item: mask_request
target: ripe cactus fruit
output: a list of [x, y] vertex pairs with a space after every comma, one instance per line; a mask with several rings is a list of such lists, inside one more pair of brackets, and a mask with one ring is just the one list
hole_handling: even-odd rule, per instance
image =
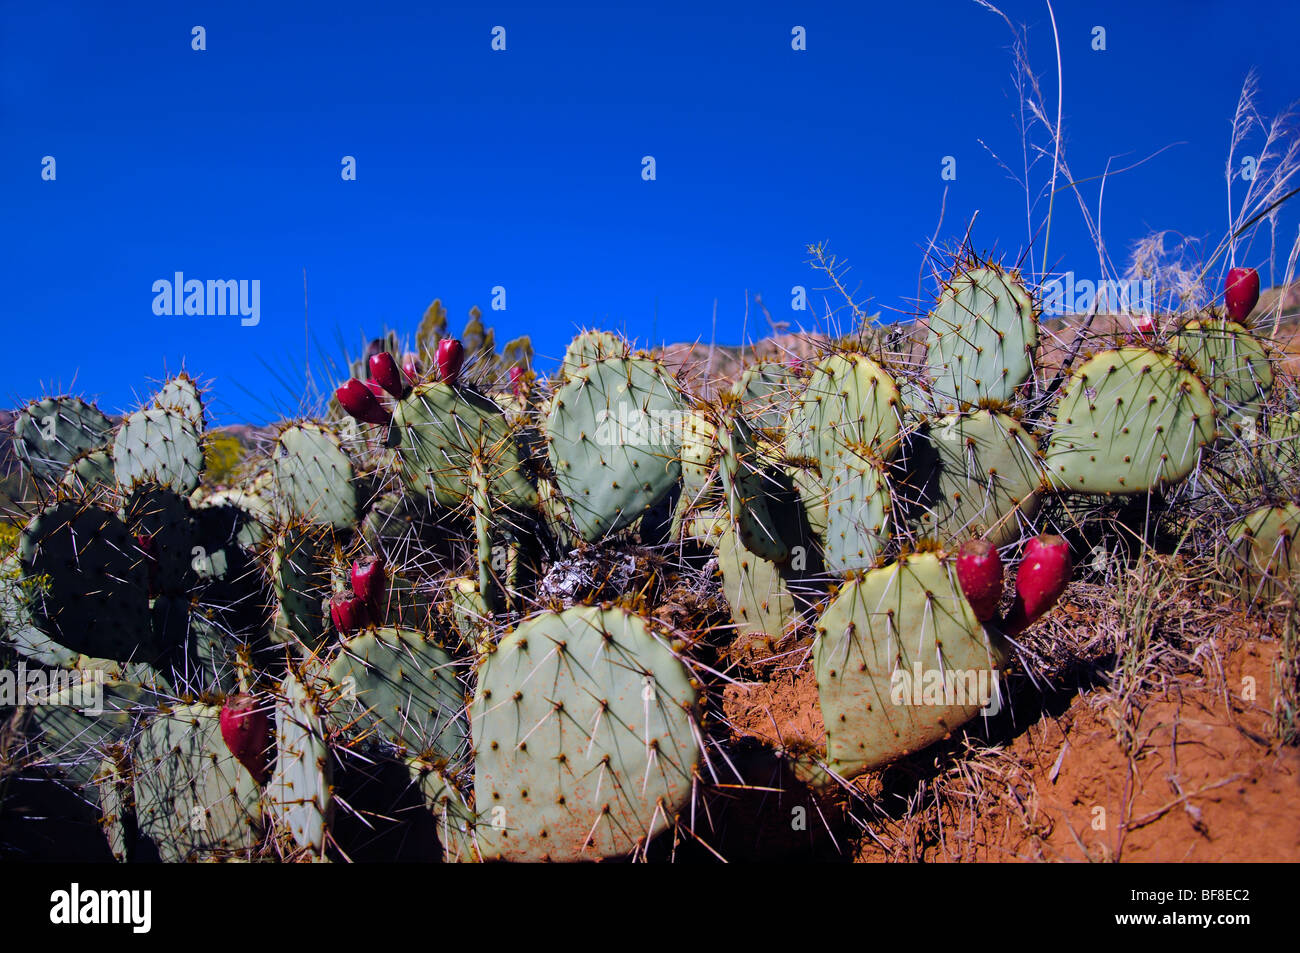
[[359, 421], [376, 425], [389, 424], [391, 417], [390, 413], [385, 409], [365, 382], [355, 378], [351, 378], [336, 390], [336, 397], [344, 409], [350, 416]]
[[501, 640], [482, 666], [470, 714], [475, 748], [475, 796], [480, 818], [477, 834], [485, 859], [565, 861], [619, 856], [638, 849], [677, 818], [690, 801], [701, 753], [693, 713], [697, 693], [687, 669], [645, 619], [618, 609], [575, 607], [560, 613], [547, 612], [530, 618]]
[[251, 694], [241, 693], [227, 697], [221, 710], [219, 718], [221, 735], [230, 751], [249, 772], [260, 787], [265, 784], [269, 775], [273, 741], [268, 707], [260, 705]]
[[1073, 374], [1053, 412], [1055, 423], [1044, 463], [1053, 489], [1089, 494], [1123, 494], [1144, 492], [1185, 479], [1196, 466], [1201, 449], [1215, 439], [1216, 417], [1211, 395], [1199, 377], [1170, 356], [1151, 349], [1130, 347], [1101, 352], [1084, 363]]
[[1230, 269], [1225, 279], [1225, 305], [1232, 320], [1239, 323], [1245, 322], [1257, 303], [1260, 295], [1259, 275], [1254, 268], [1235, 267]]
[[405, 381], [401, 370], [390, 353], [383, 351], [370, 357], [368, 364], [370, 375], [370, 380], [375, 382], [385, 391], [394, 398], [399, 399], [404, 397], [409, 388]]
[[447, 337], [439, 342], [436, 354], [436, 360], [439, 381], [448, 385], [455, 385], [458, 380], [464, 358], [464, 348], [461, 341]]
[[403, 356], [402, 369], [408, 385], [413, 386], [419, 383], [423, 375], [423, 367], [418, 355], [412, 352], [408, 352]]
[[609, 358], [581, 367], [554, 396], [548, 419], [549, 457], [557, 482], [579, 534], [587, 541], [595, 541], [634, 522], [672, 491], [680, 476], [681, 423], [687, 410], [676, 383], [659, 362], [648, 359]]
[[517, 397], [521, 396], [524, 383], [524, 372], [522, 368], [518, 366], [509, 367], [508, 376], [511, 392]]
[[1034, 355], [1038, 340], [1038, 322], [1030, 295], [1016, 276], [993, 265], [965, 270], [950, 279], [929, 318], [928, 362], [936, 400], [942, 410], [960, 410], [986, 399], [1008, 402], [1018, 387], [1032, 376]]
[[354, 561], [351, 569], [350, 580], [352, 588], [357, 597], [361, 599], [379, 616], [386, 601], [387, 591], [387, 577], [383, 560], [381, 556], [371, 556], [361, 560]]
[[922, 749], [953, 732], [997, 697], [996, 671], [1005, 661], [1005, 643], [994, 630], [982, 626], [954, 576], [952, 563], [934, 552], [901, 556], [897, 562], [844, 584], [819, 621], [813, 659], [826, 729], [829, 773], [847, 779]]
[[1071, 578], [1072, 564], [1068, 543], [1062, 537], [1050, 534], [1043, 534], [1027, 542], [1017, 573], [1015, 601], [1002, 627], [1007, 634], [1014, 635], [1024, 631], [1054, 605], [1066, 588]]
[[333, 593], [330, 599], [330, 615], [334, 626], [343, 636], [349, 636], [369, 623], [369, 615], [366, 603], [350, 591]]
[[963, 593], [969, 601], [977, 619], [981, 622], [988, 622], [996, 616], [1003, 589], [1003, 567], [997, 548], [985, 540], [969, 539], [962, 544], [956, 562], [957, 577]]

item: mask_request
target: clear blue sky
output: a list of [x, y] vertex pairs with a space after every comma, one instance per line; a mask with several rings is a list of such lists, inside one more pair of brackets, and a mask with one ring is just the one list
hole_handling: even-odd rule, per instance
[[[302, 268], [309, 274], [311, 336], [332, 352], [341, 334], [353, 348], [385, 324], [410, 333], [435, 295], [446, 303], [457, 331], [471, 305], [480, 304], [500, 340], [531, 333], [544, 371], [579, 325], [618, 327], [637, 339], [708, 340], [715, 298], [720, 344], [741, 341], [745, 290], [761, 293], [777, 318], [808, 321], [789, 308], [791, 286], [821, 284], [806, 265], [805, 243], [822, 240], [847, 261], [874, 310], [911, 312], [922, 252], [939, 219], [942, 156], [957, 158], [941, 240], [957, 240], [976, 208], [975, 245], [1018, 253], [1026, 241], [1023, 194], [979, 145], [980, 138], [1008, 156], [1018, 148], [1005, 24], [969, 0], [856, 3], [499, 4], [11, 2], [0, 3], [0, 305], [8, 354], [0, 396], [9, 405], [70, 384], [111, 410], [125, 409], [181, 361], [215, 383], [217, 420], [260, 422], [292, 406], [301, 382], [304, 346]], [[1110, 156], [1138, 157], [1183, 142], [1107, 185], [1103, 228], [1116, 260], [1149, 228], [1170, 228], [1216, 242], [1226, 229], [1223, 171], [1230, 118], [1246, 71], [1259, 69], [1262, 111], [1271, 116], [1300, 95], [1300, 5], [1292, 3], [1130, 2], [1059, 0], [1067, 136], [1076, 175], [1099, 174]], [[190, 278], [261, 280], [261, 324], [245, 329], [235, 317], [155, 316], [152, 283], [180, 271]], [[1095, 275], [1095, 257], [1072, 199], [1059, 208], [1050, 248], [1054, 267]], [[1055, 106], [1055, 62], [1045, 2], [1007, 0], [1006, 13], [1029, 27], [1031, 51]], [[507, 311], [487, 310], [494, 285], [506, 287]], [[807, 51], [791, 50], [792, 26], [807, 27]], [[1090, 49], [1092, 26], [1107, 28], [1107, 51]], [[641, 180], [641, 156], [655, 156], [657, 180]], [[342, 156], [356, 157], [357, 181], [340, 178]], [[192, 26], [206, 28], [206, 51], [191, 50]], [[495, 25], [506, 27], [506, 52], [490, 49]], [[41, 179], [45, 155], [56, 159], [56, 180]], [[1283, 217], [1291, 237], [1300, 213]]]

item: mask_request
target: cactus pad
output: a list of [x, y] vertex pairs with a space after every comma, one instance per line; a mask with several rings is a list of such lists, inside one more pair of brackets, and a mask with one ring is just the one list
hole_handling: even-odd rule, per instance
[[77, 458], [86, 453], [107, 446], [112, 436], [113, 422], [93, 405], [74, 397], [54, 397], [32, 402], [19, 412], [14, 423], [14, 447], [17, 458], [35, 478], [49, 482], [57, 481]]
[[181, 495], [189, 495], [199, 486], [204, 465], [200, 431], [189, 419], [173, 411], [146, 409], [130, 415], [121, 425], [114, 440], [112, 451], [116, 481], [121, 487], [128, 488], [139, 482], [153, 482], [165, 485]]

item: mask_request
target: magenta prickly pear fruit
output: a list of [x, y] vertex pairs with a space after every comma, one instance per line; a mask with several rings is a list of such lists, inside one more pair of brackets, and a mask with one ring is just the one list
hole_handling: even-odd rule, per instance
[[370, 619], [365, 601], [349, 591], [333, 594], [330, 600], [330, 609], [331, 619], [336, 629], [343, 635], [350, 635], [367, 625]]
[[1143, 315], [1139, 314], [1132, 317], [1132, 323], [1135, 331], [1140, 334], [1150, 334], [1154, 329], [1154, 318], [1150, 315]]
[[987, 622], [995, 616], [1003, 591], [1003, 567], [997, 548], [983, 540], [970, 539], [962, 543], [957, 560], [957, 577], [962, 590], [980, 622]]
[[1225, 304], [1229, 315], [1234, 322], [1243, 323], [1250, 315], [1258, 301], [1260, 292], [1259, 277], [1257, 271], [1252, 268], [1231, 268], [1225, 280]]
[[1044, 534], [1028, 542], [1018, 569], [1015, 601], [1003, 627], [1008, 633], [1013, 635], [1023, 631], [1051, 608], [1063, 593], [1071, 577], [1072, 565], [1068, 544], [1062, 537], [1050, 534]]
[[365, 382], [354, 378], [348, 381], [336, 391], [336, 397], [349, 415], [360, 421], [373, 424], [388, 424], [391, 420], [391, 414], [380, 404], [379, 400]]
[[268, 711], [265, 706], [259, 706], [252, 695], [240, 693], [227, 698], [219, 716], [221, 735], [227, 746], [237, 759], [250, 773], [259, 785], [264, 785], [269, 775], [272, 745], [272, 733]]
[[404, 355], [402, 367], [404, 373], [407, 379], [407, 383], [412, 386], [418, 383], [423, 373], [422, 365], [418, 357], [415, 353], [408, 352]]
[[517, 366], [513, 366], [509, 369], [508, 376], [511, 389], [515, 396], [519, 396], [521, 390], [523, 379], [523, 369]]
[[455, 339], [447, 338], [439, 342], [436, 356], [439, 379], [443, 383], [456, 384], [464, 358], [464, 349], [462, 343]]
[[378, 556], [371, 556], [366, 559], [354, 562], [351, 570], [350, 581], [356, 597], [362, 600], [377, 618], [381, 617], [387, 591], [387, 580], [383, 559]]
[[392, 397], [399, 399], [405, 395], [407, 388], [400, 369], [390, 353], [384, 351], [370, 357], [368, 364], [371, 380], [376, 382]]

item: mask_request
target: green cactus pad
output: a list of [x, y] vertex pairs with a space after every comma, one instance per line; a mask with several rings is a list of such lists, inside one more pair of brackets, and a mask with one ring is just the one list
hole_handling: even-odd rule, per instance
[[130, 771], [129, 758], [123, 749], [120, 758], [112, 754], [103, 759], [92, 780], [93, 787], [97, 793], [101, 815], [100, 822], [115, 860], [121, 863], [129, 861], [131, 844], [128, 832], [128, 815], [131, 825], [135, 825], [134, 806], [134, 782]]
[[866, 449], [883, 459], [890, 459], [897, 449], [901, 419], [901, 404], [898, 390], [889, 374], [874, 361], [864, 355], [855, 353], [835, 353], [819, 363], [791, 412], [786, 425], [786, 452], [788, 457], [816, 460], [824, 473], [837, 466], [846, 448]]
[[532, 508], [538, 505], [537, 491], [523, 473], [516, 433], [494, 401], [470, 389], [436, 382], [417, 386], [407, 398], [397, 403], [393, 420], [403, 440], [398, 451], [402, 477], [408, 488], [423, 495], [431, 495], [444, 506], [455, 506], [470, 499], [472, 486], [471, 473], [473, 457], [482, 457], [494, 501], [514, 508]]
[[[729, 520], [719, 520], [721, 532], [717, 540], [718, 565], [737, 635], [765, 634], [779, 639], [794, 617], [796, 610], [794, 599], [777, 565], [756, 555], [738, 542]], [[694, 527], [707, 533], [708, 527]]]
[[190, 422], [199, 433], [203, 432], [206, 426], [202, 396], [198, 384], [182, 371], [177, 376], [166, 381], [155, 396], [152, 405], [155, 409], [173, 412], [180, 415]]
[[153, 841], [163, 862], [181, 862], [249, 855], [261, 838], [262, 823], [257, 782], [228, 749], [219, 730], [219, 708], [201, 705], [185, 705], [157, 715], [145, 726], [132, 745], [135, 803], [140, 834]]
[[1214, 439], [1216, 420], [1212, 399], [1202, 380], [1167, 355], [1144, 348], [1122, 348], [1097, 354], [1074, 372], [1054, 411], [1055, 423], [1044, 465], [1053, 488], [1088, 494], [1122, 494], [1143, 492], [1182, 480], [1195, 468], [1201, 448]]
[[1227, 559], [1221, 560], [1239, 582], [1241, 594], [1248, 602], [1269, 603], [1295, 594], [1300, 573], [1300, 547], [1296, 544], [1300, 535], [1300, 505], [1293, 504], [1263, 507], [1254, 511], [1232, 525], [1227, 532]]
[[549, 459], [579, 535], [593, 542], [636, 521], [669, 493], [680, 478], [681, 428], [687, 411], [675, 382], [657, 362], [646, 359], [607, 359], [587, 366], [555, 394], [548, 421]]
[[117, 515], [69, 500], [56, 503], [39, 513], [22, 532], [18, 549], [24, 577], [40, 586], [32, 602], [33, 617], [38, 627], [59, 644], [78, 653], [115, 660], [153, 662], [169, 647], [155, 636], [150, 620], [147, 572], [133, 537]]
[[334, 688], [329, 711], [330, 724], [350, 738], [374, 741], [404, 749], [406, 756], [417, 756], [442, 764], [453, 764], [466, 757], [470, 744], [465, 698], [452, 658], [418, 632], [393, 628], [368, 631], [343, 643], [329, 667], [328, 678]]
[[52, 483], [58, 481], [73, 462], [85, 453], [106, 447], [112, 438], [113, 422], [94, 406], [74, 397], [54, 397], [32, 402], [19, 412], [14, 423], [14, 448], [16, 457], [34, 478]]
[[749, 551], [770, 561], [781, 562], [789, 556], [789, 549], [782, 537], [773, 511], [776, 501], [769, 508], [769, 499], [776, 491], [774, 475], [761, 458], [757, 437], [740, 413], [733, 413], [719, 432], [721, 482], [738, 539]]
[[352, 463], [333, 433], [317, 425], [308, 423], [291, 426], [281, 432], [271, 453], [271, 461], [277, 496], [286, 518], [308, 521], [341, 529], [352, 528], [358, 517], [358, 502], [356, 484]]
[[291, 671], [283, 681], [275, 718], [276, 760], [267, 789], [267, 799], [270, 812], [290, 835], [296, 845], [318, 857], [323, 856], [333, 807], [331, 782], [332, 766], [324, 732], [325, 709], [317, 694]]
[[198, 577], [194, 569], [194, 548], [199, 545], [198, 527], [185, 500], [166, 487], [151, 483], [138, 483], [128, 492], [120, 515], [133, 536], [151, 537], [152, 567], [157, 589], [163, 593], [177, 594], [189, 592], [197, 583]]
[[302, 524], [290, 524], [277, 537], [272, 547], [271, 579], [284, 627], [296, 640], [313, 649], [320, 645], [327, 633], [328, 623], [322, 603], [331, 595], [331, 561], [333, 553], [333, 541], [330, 535]]
[[233, 489], [213, 492], [204, 498], [198, 505], [200, 509], [232, 509], [237, 513], [236, 521], [237, 527], [234, 542], [247, 549], [252, 549], [264, 542], [268, 535], [269, 529], [276, 521], [273, 501], [258, 491]]
[[922, 533], [951, 541], [977, 536], [999, 547], [1019, 538], [1023, 527], [1035, 516], [1042, 499], [1041, 489], [1044, 481], [1037, 440], [1019, 421], [1008, 415], [987, 410], [941, 417], [931, 427], [929, 439], [938, 456], [937, 500], [922, 520]]
[[118, 428], [112, 451], [116, 480], [121, 487], [128, 488], [139, 482], [152, 482], [165, 485], [179, 494], [187, 496], [199, 487], [204, 464], [200, 430], [189, 420], [177, 412], [146, 408], [131, 415]]
[[32, 613], [32, 605], [40, 589], [37, 580], [23, 578], [19, 557], [16, 552], [0, 561], [0, 641], [26, 660], [50, 667], [74, 667], [81, 655], [58, 644], [36, 626]]
[[480, 859], [475, 837], [476, 820], [471, 799], [467, 798], [447, 777], [444, 771], [437, 765], [420, 759], [410, 759], [407, 763], [412, 781], [418, 788], [426, 806], [435, 817], [437, 837], [443, 849], [443, 861], [453, 863], [472, 862]]
[[959, 273], [947, 284], [929, 318], [928, 359], [934, 396], [944, 411], [959, 410], [987, 399], [1010, 402], [1017, 388], [1031, 377], [1038, 338], [1038, 323], [1030, 295], [1017, 278], [997, 267], [982, 267]]
[[43, 762], [55, 768], [72, 783], [88, 793], [94, 793], [93, 779], [111, 746], [125, 743], [129, 738], [134, 721], [143, 712], [156, 708], [160, 700], [149, 690], [130, 682], [101, 678], [102, 673], [56, 670], [41, 674], [41, 689], [33, 700], [31, 732], [41, 751]]
[[1246, 418], [1256, 418], [1273, 385], [1273, 369], [1261, 342], [1243, 326], [1232, 321], [1206, 319], [1189, 321], [1175, 337], [1172, 344], [1191, 363], [1220, 405], [1220, 423], [1231, 421], [1237, 423]]
[[686, 669], [643, 619], [620, 610], [579, 607], [533, 617], [503, 639], [482, 667], [470, 715], [476, 752], [475, 787], [479, 839], [485, 858], [523, 861], [596, 859], [627, 854], [673, 823], [690, 800], [701, 749], [692, 716], [697, 694]]
[[711, 502], [709, 492], [716, 471], [718, 450], [717, 431], [713, 424], [701, 415], [692, 413], [684, 418], [681, 448], [682, 499], [690, 506], [702, 506]]
[[116, 478], [112, 457], [108, 450], [98, 449], [82, 454], [72, 463], [62, 477], [61, 484], [73, 494], [86, 498], [98, 493], [116, 489]]
[[610, 358], [625, 359], [630, 357], [631, 349], [627, 341], [619, 336], [605, 331], [587, 331], [579, 334], [570, 342], [562, 362], [561, 376], [571, 377], [581, 372], [588, 366]]
[[981, 712], [981, 687], [991, 700], [999, 698], [993, 672], [1004, 663], [1004, 650], [998, 638], [979, 625], [950, 568], [934, 553], [913, 554], [844, 585], [819, 620], [813, 659], [826, 730], [829, 770], [845, 780], [920, 750], [946, 736]]
[[881, 466], [869, 459], [846, 451], [836, 468], [825, 471], [827, 520], [824, 541], [824, 557], [827, 568], [835, 572], [843, 573], [869, 568], [891, 536], [891, 496], [887, 478]]
[[746, 368], [730, 392], [740, 400], [744, 414], [758, 430], [770, 433], [780, 432], [801, 387], [797, 374], [784, 364], [772, 361], [762, 361]]

